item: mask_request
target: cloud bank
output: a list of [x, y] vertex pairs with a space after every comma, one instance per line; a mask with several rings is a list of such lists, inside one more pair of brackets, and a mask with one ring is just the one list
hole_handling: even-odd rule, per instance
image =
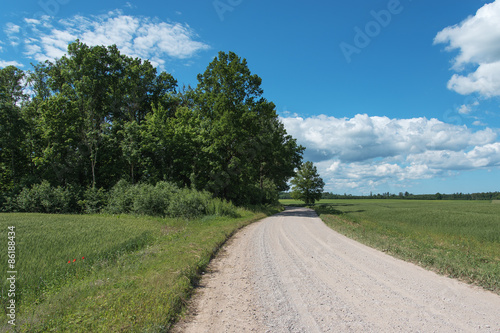
[[297, 139], [299, 143], [307, 147], [304, 159], [313, 161], [317, 166], [326, 183], [328, 191], [361, 190], [370, 190], [382, 185], [391, 183], [395, 186], [406, 186], [414, 181], [455, 174], [460, 171], [500, 167], [500, 144], [497, 131], [489, 128], [477, 131], [473, 131], [465, 126], [451, 125], [435, 119], [418, 118], [404, 119], [391, 119], [387, 117], [371, 117], [365, 114], [359, 114], [352, 118], [338, 118], [321, 115], [308, 118], [294, 117], [281, 118], [287, 132]]
[[[496, 96], [500, 96], [500, 0], [497, 0], [492, 3], [485, 5], [477, 11], [475, 15], [469, 17], [457, 25], [447, 27], [441, 31], [435, 36], [434, 44], [445, 43], [447, 51], [453, 51], [458, 50], [458, 55], [454, 58], [452, 69], [458, 72], [464, 72], [464, 74], [454, 74], [448, 82], [448, 88], [457, 92], [463, 95], [478, 93], [487, 98]], [[476, 69], [470, 71], [471, 67]]]
[[24, 67], [24, 65], [16, 61], [8, 61], [0, 60], [0, 68], [4, 68], [10, 66], [15, 66], [19, 68], [22, 67]]
[[129, 56], [150, 60], [153, 65], [161, 67], [165, 64], [165, 59], [186, 59], [192, 57], [199, 51], [209, 49], [209, 45], [197, 40], [199, 37], [189, 25], [174, 22], [170, 23], [147, 17], [126, 15], [118, 10], [103, 15], [86, 17], [77, 15], [70, 18], [54, 21], [50, 16], [44, 16], [39, 19], [25, 19], [23, 30], [18, 25], [8, 24], [4, 31], [8, 35], [11, 46], [22, 45], [26, 57], [39, 61], [52, 60], [62, 57], [66, 52], [68, 44], [78, 39], [88, 45], [109, 45], [116, 44], [120, 51]]

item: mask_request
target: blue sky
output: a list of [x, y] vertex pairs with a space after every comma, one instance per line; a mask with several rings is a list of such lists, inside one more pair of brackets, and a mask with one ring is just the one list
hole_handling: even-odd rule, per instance
[[387, 192], [436, 193], [500, 191], [500, 1], [362, 0], [305, 2], [301, 1], [219, 0], [195, 1], [128, 1], [26, 0], [3, 3], [0, 18], [0, 68], [12, 64], [29, 71], [30, 63], [60, 57], [69, 42], [77, 38], [89, 44], [115, 44], [126, 54], [148, 59], [161, 70], [172, 73], [181, 85], [197, 85], [196, 77], [220, 51], [233, 51], [247, 60], [251, 71], [263, 79], [264, 97], [274, 102], [287, 130], [306, 147], [305, 159], [313, 161], [327, 184], [325, 190], [340, 193], [361, 194]]

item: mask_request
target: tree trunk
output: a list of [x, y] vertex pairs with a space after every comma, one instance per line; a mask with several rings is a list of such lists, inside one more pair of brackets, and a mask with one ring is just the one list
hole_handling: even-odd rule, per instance
[[134, 183], [134, 163], [131, 163], [131, 181], [133, 185]]
[[94, 190], [96, 182], [95, 179], [95, 164], [94, 160], [91, 161], [92, 177], [92, 187]]

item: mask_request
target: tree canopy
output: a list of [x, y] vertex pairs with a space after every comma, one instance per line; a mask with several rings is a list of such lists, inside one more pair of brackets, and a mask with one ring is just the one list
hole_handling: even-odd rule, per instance
[[53, 186], [72, 187], [76, 192], [91, 188], [102, 188], [108, 190], [121, 179], [134, 183], [140, 182], [154, 184], [160, 181], [169, 181], [179, 186], [209, 191], [215, 196], [241, 204], [258, 204], [277, 200], [279, 191], [288, 190], [287, 183], [301, 163], [304, 149], [288, 134], [277, 116], [274, 104], [263, 97], [262, 79], [250, 71], [246, 61], [232, 52], [220, 52], [203, 73], [198, 75], [198, 86], [179, 89], [173, 76], [165, 72], [158, 73], [149, 61], [129, 57], [120, 53], [116, 46], [88, 46], [78, 41], [69, 45], [67, 55], [55, 61], [36, 64], [31, 71], [23, 71], [11, 66], [0, 70], [0, 203], [23, 188], [46, 181]]
[[278, 196], [278, 191], [286, 189], [286, 182], [294, 173], [294, 169], [300, 164], [304, 147], [296, 145], [296, 140], [287, 134], [277, 117], [274, 104], [262, 97], [261, 78], [251, 74], [245, 59], [241, 59], [233, 52], [226, 53], [220, 52], [218, 57], [211, 62], [204, 73], [198, 75], [198, 85], [195, 90], [196, 102], [195, 113], [200, 121], [199, 125], [202, 145], [201, 157], [195, 161], [196, 169], [195, 180], [197, 187], [203, 185], [216, 195], [239, 202], [258, 202], [264, 200], [266, 196]]
[[293, 199], [304, 201], [307, 204], [313, 204], [322, 198], [323, 189], [325, 184], [323, 180], [319, 175], [316, 168], [312, 162], [308, 161], [303, 163], [299, 169], [296, 176], [291, 181], [292, 186], [292, 190], [291, 195]]

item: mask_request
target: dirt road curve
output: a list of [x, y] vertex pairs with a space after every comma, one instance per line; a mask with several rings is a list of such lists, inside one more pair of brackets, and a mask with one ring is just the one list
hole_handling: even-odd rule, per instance
[[220, 256], [212, 263], [192, 304], [191, 314], [174, 328], [174, 332], [450, 332], [500, 332], [500, 296], [458, 282], [435, 274], [362, 245], [331, 230], [310, 210], [302, 208], [293, 208], [253, 224], [239, 232], [222, 251]]

